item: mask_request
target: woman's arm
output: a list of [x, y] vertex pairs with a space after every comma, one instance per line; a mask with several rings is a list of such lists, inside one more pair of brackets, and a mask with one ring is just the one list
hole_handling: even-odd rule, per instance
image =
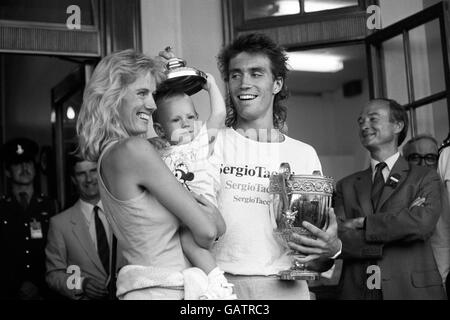
[[176, 179], [167, 167], [151, 144], [142, 138], [132, 137], [121, 143], [108, 154], [102, 166], [106, 176], [113, 175], [109, 190], [120, 199], [129, 199], [146, 189], [158, 199], [160, 203], [176, 216], [190, 229], [197, 244], [205, 249], [210, 247], [219, 234], [216, 221], [223, 219], [215, 206], [208, 204], [199, 204], [192, 196]]

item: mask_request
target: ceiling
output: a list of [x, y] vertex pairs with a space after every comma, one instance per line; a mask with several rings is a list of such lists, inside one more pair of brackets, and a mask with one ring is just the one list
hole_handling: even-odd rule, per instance
[[342, 57], [344, 64], [344, 69], [335, 73], [304, 72], [302, 71], [291, 71], [288, 76], [287, 84], [291, 94], [300, 95], [318, 95], [325, 92], [334, 91], [338, 89], [345, 83], [354, 80], [361, 80], [367, 78], [367, 69], [365, 49], [364, 45], [360, 44], [358, 45], [331, 47], [311, 50], [307, 50], [308, 53], [316, 53], [336, 55]]

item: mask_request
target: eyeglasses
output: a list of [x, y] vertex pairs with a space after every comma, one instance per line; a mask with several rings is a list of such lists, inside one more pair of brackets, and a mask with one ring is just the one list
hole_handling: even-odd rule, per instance
[[436, 154], [426, 154], [422, 156], [422, 155], [415, 153], [411, 154], [407, 157], [408, 162], [418, 165], [419, 165], [423, 162], [421, 161], [425, 161], [426, 164], [430, 166], [435, 165], [437, 164], [439, 156]]

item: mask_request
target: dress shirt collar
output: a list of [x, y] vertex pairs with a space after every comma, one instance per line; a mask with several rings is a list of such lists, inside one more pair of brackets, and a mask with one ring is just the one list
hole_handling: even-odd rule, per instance
[[[388, 171], [390, 172], [397, 161], [400, 155], [400, 153], [398, 152], [393, 155], [383, 161], [386, 163]], [[371, 167], [373, 175], [374, 174], [376, 169], [376, 165], [381, 162], [374, 159], [372, 157], [370, 161], [371, 163]]]
[[[89, 226], [92, 222], [93, 224], [94, 215], [93, 213], [94, 205], [82, 200], [83, 199], [79, 199], [79, 202], [81, 210]], [[103, 207], [101, 201], [100, 201], [96, 204], [100, 209], [100, 213], [104, 212], [103, 211]]]

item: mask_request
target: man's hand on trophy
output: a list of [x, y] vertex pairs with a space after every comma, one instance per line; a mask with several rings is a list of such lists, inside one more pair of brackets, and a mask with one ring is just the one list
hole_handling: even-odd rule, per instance
[[296, 260], [301, 263], [305, 263], [320, 258], [335, 258], [336, 254], [340, 252], [342, 248], [342, 243], [338, 236], [338, 231], [336, 217], [333, 208], [330, 208], [328, 212], [329, 218], [329, 227], [324, 231], [305, 221], [302, 222], [303, 227], [309, 231], [316, 239], [311, 238], [300, 234], [292, 234], [292, 240], [295, 242], [289, 242], [288, 244], [290, 248], [299, 252], [305, 255], [305, 257], [295, 257]]

